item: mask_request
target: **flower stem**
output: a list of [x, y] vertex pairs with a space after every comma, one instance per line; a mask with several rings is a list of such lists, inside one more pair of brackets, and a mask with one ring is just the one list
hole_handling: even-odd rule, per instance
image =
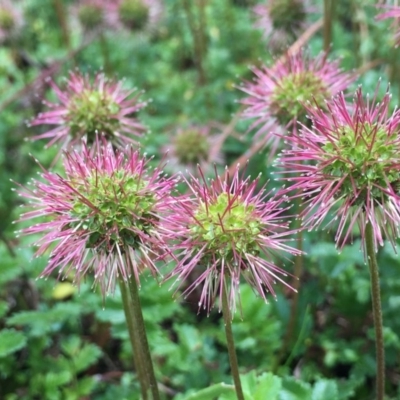
[[225, 326], [225, 330], [229, 357], [231, 369], [231, 373], [233, 377], [236, 393], [238, 400], [244, 400], [244, 396], [241, 384], [239, 371], [237, 357], [235, 349], [234, 340], [232, 330], [231, 315], [229, 307], [227, 295], [226, 288], [224, 288], [222, 298], [222, 307], [223, 315]]
[[67, 14], [63, 2], [60, 0], [53, 0], [53, 3], [54, 7], [58, 20], [58, 22], [61, 28], [62, 38], [65, 46], [69, 53], [71, 53], [72, 48], [71, 47], [70, 32], [69, 31], [67, 19]]
[[140, 384], [142, 397], [143, 400], [148, 400], [148, 391], [149, 385], [147, 380], [147, 376], [144, 369], [144, 366], [141, 361], [142, 361], [141, 348], [137, 331], [133, 318], [132, 302], [131, 301], [126, 283], [122, 278], [119, 282], [120, 287], [124, 310], [127, 325], [129, 333], [130, 340], [133, 352], [133, 358], [135, 369], [137, 373]]
[[[296, 332], [296, 327], [298, 318], [299, 298], [299, 294], [298, 292], [303, 272], [303, 256], [296, 256], [294, 262], [294, 269], [293, 274], [296, 278], [292, 286], [295, 290], [290, 307], [290, 313], [287, 327], [278, 356], [272, 369], [275, 373], [282, 361], [282, 360], [288, 349], [292, 348], [293, 337]], [[303, 251], [303, 231], [299, 230], [296, 236], [297, 245], [296, 247], [299, 251]], [[296, 214], [300, 216], [303, 209], [303, 207], [300, 196], [295, 203]], [[299, 229], [301, 225], [301, 220], [298, 218], [293, 221], [293, 229]]]
[[[205, 42], [204, 35], [201, 33], [204, 32], [205, 28], [200, 22], [196, 23], [195, 13], [192, 8], [193, 4], [196, 8], [196, 4], [188, 0], [182, 0], [183, 9], [186, 14], [187, 21], [190, 29], [193, 40], [194, 50], [194, 60], [198, 74], [198, 81], [199, 85], [205, 85], [207, 80], [203, 64], [206, 50], [205, 46]], [[201, 14], [201, 19], [205, 18], [203, 9], [200, 9]], [[204, 4], [200, 3], [200, 8], [204, 8]]]
[[374, 244], [374, 238], [373, 229], [371, 223], [367, 223], [365, 229], [365, 241], [371, 277], [371, 290], [374, 325], [375, 328], [376, 344], [377, 370], [376, 381], [377, 400], [383, 400], [385, 393], [385, 371], [383, 330], [382, 313], [380, 294], [379, 274], [379, 270], [375, 253]]
[[158, 389], [158, 385], [155, 376], [154, 369], [147, 338], [146, 330], [143, 317], [139, 295], [138, 285], [134, 276], [129, 278], [128, 283], [132, 305], [133, 317], [136, 324], [136, 329], [141, 349], [142, 360], [147, 377], [149, 382], [150, 388], [152, 394], [153, 400], [159, 400], [160, 398]]
[[109, 48], [104, 32], [100, 32], [99, 36], [99, 40], [101, 51], [103, 58], [103, 67], [106, 74], [111, 74], [112, 71], [110, 63]]
[[332, 36], [333, 14], [333, 10], [334, 4], [333, 6], [334, 1], [332, 0], [324, 0], [324, 22], [323, 31], [324, 45], [324, 49], [327, 53], [329, 51], [332, 40]]

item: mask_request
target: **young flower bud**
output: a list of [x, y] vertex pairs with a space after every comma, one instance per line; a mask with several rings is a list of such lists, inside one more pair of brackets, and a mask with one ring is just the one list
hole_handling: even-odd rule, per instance
[[143, 28], [147, 24], [149, 17], [149, 8], [147, 4], [142, 0], [122, 0], [119, 6], [119, 17], [121, 21], [125, 27], [131, 30], [139, 30]]

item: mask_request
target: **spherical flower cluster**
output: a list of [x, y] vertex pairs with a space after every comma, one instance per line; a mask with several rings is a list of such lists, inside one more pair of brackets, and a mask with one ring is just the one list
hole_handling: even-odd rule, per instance
[[138, 95], [130, 97], [135, 90], [124, 90], [121, 82], [109, 81], [103, 73], [97, 73], [92, 83], [89, 76], [73, 71], [66, 83], [66, 87], [63, 91], [52, 80], [50, 83], [61, 104], [44, 102], [51, 110], [41, 113], [32, 121], [30, 125], [56, 125], [56, 127], [42, 134], [36, 135], [31, 139], [50, 139], [47, 145], [48, 147], [57, 142], [61, 142], [64, 149], [75, 145], [81, 145], [82, 139], [92, 144], [98, 134], [102, 135], [110, 142], [122, 147], [127, 144], [136, 142], [132, 136], [139, 136], [145, 131], [144, 127], [133, 115], [147, 104], [138, 100]]
[[118, 0], [113, 3], [115, 22], [129, 30], [135, 31], [154, 28], [160, 19], [162, 12], [162, 3], [158, 0]]
[[383, 236], [387, 237], [393, 245], [399, 233], [400, 215], [400, 139], [399, 135], [400, 123], [400, 110], [395, 110], [391, 116], [389, 110], [390, 96], [387, 92], [379, 104], [375, 95], [372, 100], [368, 96], [365, 102], [360, 87], [356, 93], [353, 106], [347, 105], [342, 93], [327, 104], [327, 110], [319, 107], [307, 109], [313, 122], [313, 128], [303, 126], [300, 135], [291, 137], [292, 148], [284, 151], [278, 163], [284, 168], [285, 173], [296, 174], [296, 178], [289, 178], [295, 183], [284, 191], [298, 192], [293, 197], [306, 197], [308, 205], [304, 214], [304, 225], [311, 229], [317, 228], [331, 215], [329, 226], [333, 221], [340, 220], [335, 239], [341, 248], [352, 235], [354, 226], [358, 224], [362, 240], [365, 236], [366, 223], [371, 224], [374, 233], [375, 247], [383, 244]]
[[297, 121], [307, 124], [305, 105], [307, 101], [312, 101], [323, 106], [325, 100], [345, 89], [353, 79], [352, 75], [345, 73], [340, 70], [338, 61], [327, 61], [327, 54], [321, 53], [317, 58], [312, 58], [303, 51], [293, 54], [278, 60], [272, 67], [252, 68], [256, 78], [254, 82], [248, 82], [240, 88], [249, 96], [241, 101], [247, 107], [243, 113], [244, 118], [255, 119], [250, 128], [251, 129], [257, 128], [256, 139], [261, 139], [271, 145], [271, 157], [276, 153], [280, 139], [275, 133], [283, 135], [289, 130], [297, 130]]
[[81, 25], [85, 31], [91, 31], [97, 29], [101, 29], [109, 25], [108, 16], [111, 9], [110, 3], [104, 0], [80, 0], [75, 6], [73, 10]]
[[255, 27], [259, 29], [263, 32], [263, 36], [267, 39], [269, 43], [273, 48], [282, 49], [294, 39], [305, 26], [307, 14], [309, 12], [309, 8], [304, 0], [272, 0], [258, 4], [253, 8], [256, 18]]
[[16, 33], [17, 33], [23, 22], [22, 15], [20, 11], [11, 1], [7, 0], [0, 0], [0, 43], [4, 43], [9, 39]]
[[138, 151], [114, 151], [111, 145], [104, 144], [101, 148], [97, 145], [90, 151], [84, 146], [81, 152], [65, 153], [64, 165], [66, 177], [45, 171], [42, 176], [45, 182], [33, 181], [33, 189], [22, 188], [20, 195], [30, 200], [33, 211], [29, 211], [21, 216], [21, 220], [28, 220], [38, 217], [46, 217], [45, 220], [23, 230], [25, 234], [45, 234], [39, 239], [37, 255], [41, 255], [51, 248], [50, 261], [41, 276], [46, 276], [59, 269], [59, 276], [67, 276], [71, 274], [78, 285], [87, 273], [93, 272], [95, 281], [99, 284], [104, 295], [114, 290], [116, 280], [134, 276], [139, 283], [139, 274], [147, 267], [153, 274], [157, 275], [156, 260], [165, 258], [168, 253], [163, 237], [162, 219], [169, 208], [170, 194], [176, 183], [175, 178], [164, 178], [159, 168], [150, 171], [147, 160], [141, 157]]
[[238, 168], [231, 180], [228, 172], [222, 177], [218, 176], [208, 184], [203, 176], [201, 180], [191, 176], [191, 181], [187, 180], [192, 196], [176, 203], [174, 216], [170, 220], [171, 239], [176, 243], [171, 248], [177, 253], [178, 263], [167, 277], [176, 277], [181, 284], [193, 271], [198, 278], [183, 293], [184, 297], [190, 293], [199, 285], [203, 286], [198, 308], [203, 307], [209, 312], [219, 295], [220, 299], [226, 289], [230, 307], [234, 312], [239, 291], [239, 284], [242, 276], [266, 301], [266, 291], [275, 296], [274, 285], [277, 280], [290, 287], [281, 277], [287, 274], [274, 263], [275, 251], [284, 251], [295, 256], [301, 252], [287, 245], [291, 233], [287, 228], [288, 223], [284, 221], [286, 208], [282, 207], [283, 199], [272, 198], [267, 200], [268, 194], [257, 190], [258, 179], [253, 180], [240, 178]]
[[208, 170], [215, 164], [222, 164], [223, 158], [220, 151], [222, 135], [214, 134], [210, 126], [202, 126], [192, 125], [185, 128], [178, 128], [170, 138], [170, 145], [167, 147], [170, 164], [174, 169], [182, 172], [189, 171], [195, 173], [199, 164], [204, 172]]

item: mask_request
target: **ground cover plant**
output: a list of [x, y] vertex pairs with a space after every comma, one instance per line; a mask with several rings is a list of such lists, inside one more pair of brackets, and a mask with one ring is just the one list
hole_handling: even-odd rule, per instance
[[400, 217], [400, 80], [397, 72], [400, 61], [398, 45], [400, 9], [396, 2], [346, 0], [120, 0], [113, 2], [102, 0], [0, 0], [0, 305], [0, 399], [130, 399], [381, 400], [400, 399], [400, 291], [398, 242]]

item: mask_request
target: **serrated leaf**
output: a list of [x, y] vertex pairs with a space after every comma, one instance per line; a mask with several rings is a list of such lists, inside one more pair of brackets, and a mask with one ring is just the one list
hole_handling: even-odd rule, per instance
[[287, 377], [282, 382], [282, 388], [279, 394], [279, 400], [311, 400], [312, 391], [311, 387], [308, 383], [300, 381], [290, 377]]
[[263, 400], [267, 399], [270, 400], [274, 400], [278, 399], [278, 396], [282, 386], [282, 382], [280, 377], [276, 376], [271, 373], [265, 373], [258, 377], [258, 383], [256, 391], [254, 393], [254, 400]]
[[335, 381], [327, 380], [321, 380], [317, 382], [316, 382], [313, 389], [312, 396], [312, 400], [338, 400], [339, 398], [338, 393], [338, 389], [337, 385]]
[[224, 383], [219, 383], [206, 388], [201, 390], [193, 394], [192, 394], [185, 398], [185, 400], [208, 400], [216, 398], [224, 394], [228, 394], [235, 393], [235, 389], [233, 385], [229, 385]]
[[73, 360], [77, 373], [85, 370], [99, 359], [102, 353], [99, 347], [94, 344], [90, 343], [91, 344], [84, 344], [83, 346], [77, 353], [73, 358]]
[[12, 329], [5, 329], [0, 332], [0, 357], [4, 357], [17, 351], [24, 347], [26, 344], [27, 340], [25, 336], [22, 332]]

